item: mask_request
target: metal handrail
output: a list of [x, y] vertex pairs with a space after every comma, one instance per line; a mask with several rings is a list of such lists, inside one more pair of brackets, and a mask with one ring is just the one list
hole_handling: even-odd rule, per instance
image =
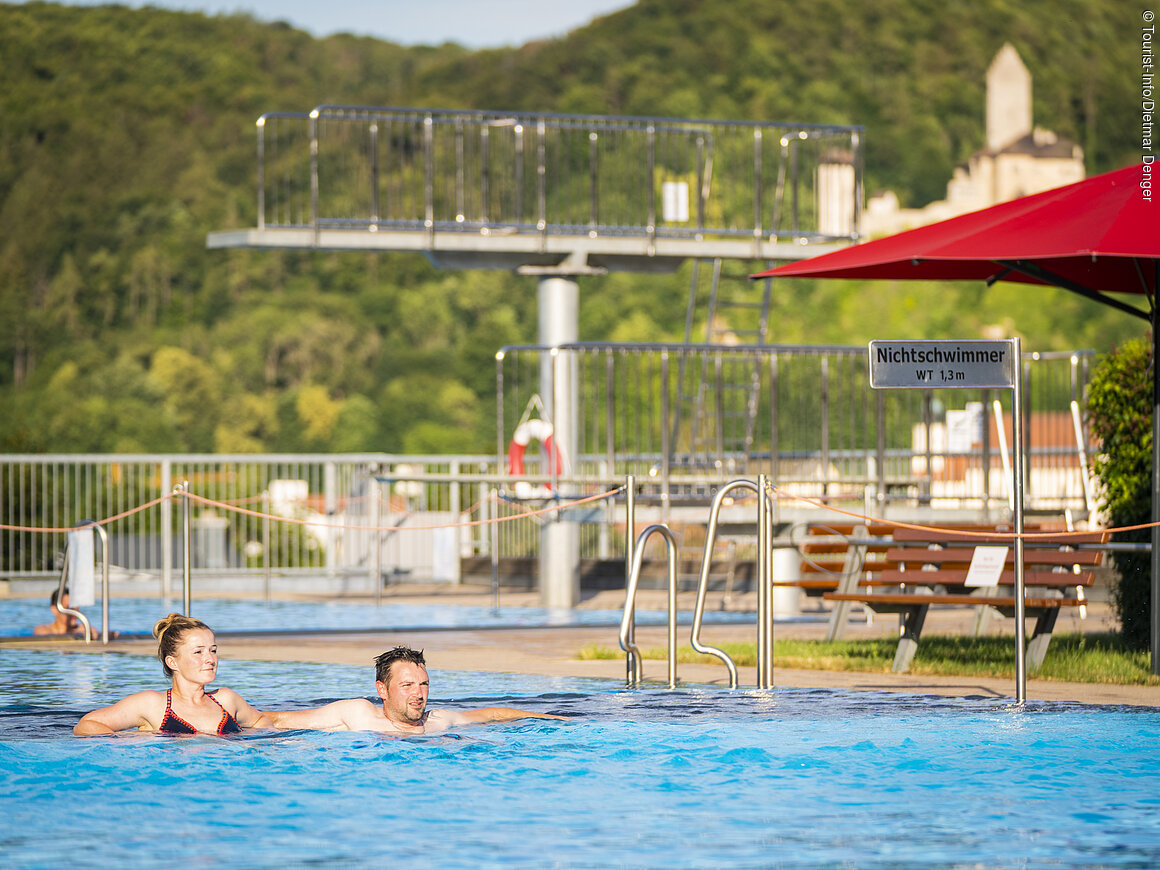
[[758, 542], [757, 575], [757, 682], [759, 688], [772, 688], [773, 655], [772, 632], [773, 621], [772, 597], [772, 511], [773, 501], [766, 484], [765, 475], [759, 475], [757, 483], [744, 479], [731, 481], [719, 489], [712, 502], [690, 637], [691, 646], [697, 652], [717, 657], [726, 665], [730, 676], [730, 688], [738, 688], [738, 671], [735, 663], [727, 653], [704, 643], [700, 639], [713, 549], [716, 542], [719, 513], [726, 498], [734, 489], [747, 488], [758, 495], [757, 535]]
[[724, 663], [729, 672], [731, 690], [738, 687], [738, 672], [736, 664], [729, 655], [722, 650], [700, 642], [700, 634], [704, 611], [712, 554], [716, 539], [719, 514], [725, 499], [734, 489], [743, 488], [756, 492], [758, 487], [749, 480], [735, 480], [720, 488], [713, 499], [706, 535], [690, 640], [692, 648], [697, 652], [717, 657]]
[[[91, 528], [97, 531], [102, 541], [102, 643], [106, 645], [109, 641], [109, 555], [108, 536], [106, 530], [99, 524], [90, 520], [86, 520], [77, 526], [77, 530]], [[84, 627], [86, 643], [92, 643], [92, 628], [88, 617], [78, 609], [64, 607], [61, 603], [67, 586], [70, 557], [68, 546], [66, 546], [57, 593], [57, 610], [69, 616], [75, 616]]]
[[86, 644], [92, 642], [92, 631], [90, 623], [86, 615], [78, 609], [68, 608], [63, 605], [63, 597], [66, 591], [70, 560], [69, 550], [66, 545], [56, 597], [56, 607], [59, 612], [69, 616], [75, 616], [84, 627]]
[[678, 560], [677, 543], [674, 535], [666, 524], [654, 524], [647, 527], [637, 538], [626, 593], [626, 601], [619, 634], [620, 647], [627, 653], [629, 673], [627, 688], [637, 687], [642, 679], [642, 666], [639, 648], [631, 638], [635, 625], [635, 600], [643, 558], [645, 541], [654, 533], [660, 533], [665, 538], [668, 560], [669, 585], [668, 592], [668, 688], [675, 688], [677, 680], [676, 655], [677, 645], [676, 635]]
[[[192, 540], [191, 525], [191, 502], [189, 498], [182, 497], [182, 538], [183, 542], [182, 565], [183, 587], [183, 615], [190, 616], [191, 607]], [[189, 481], [187, 480], [173, 487], [173, 495], [182, 496], [190, 492]]]
[[108, 534], [104, 527], [94, 522], [93, 526], [101, 539], [102, 545], [102, 644], [109, 644], [109, 603], [110, 599], [109, 580], [109, 551]]

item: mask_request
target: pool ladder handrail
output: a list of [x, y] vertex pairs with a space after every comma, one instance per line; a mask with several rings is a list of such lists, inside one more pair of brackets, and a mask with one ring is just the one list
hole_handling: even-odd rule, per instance
[[731, 689], [737, 689], [739, 680], [737, 666], [730, 656], [722, 650], [704, 643], [700, 639], [704, 613], [712, 555], [716, 541], [720, 510], [729, 494], [740, 488], [748, 489], [758, 494], [757, 529], [757, 642], [756, 647], [757, 669], [757, 688], [773, 688], [772, 540], [773, 536], [773, 501], [766, 482], [766, 475], [760, 474], [756, 482], [745, 479], [731, 481], [720, 488], [713, 498], [707, 531], [689, 644], [697, 652], [719, 658], [728, 669]]
[[677, 681], [676, 654], [676, 641], [678, 554], [676, 537], [666, 524], [652, 524], [642, 531], [636, 540], [627, 582], [626, 601], [619, 634], [620, 646], [628, 655], [628, 673], [626, 688], [638, 687], [643, 678], [641, 655], [634, 640], [635, 624], [635, 601], [646, 541], [651, 535], [659, 533], [665, 538], [668, 566], [668, 688], [675, 688]]
[[[737, 689], [739, 682], [737, 665], [726, 652], [701, 641], [700, 637], [713, 550], [716, 541], [720, 510], [729, 494], [740, 487], [758, 493], [757, 530], [757, 581], [758, 603], [757, 626], [757, 688], [773, 688], [772, 548], [774, 507], [766, 475], [760, 474], [756, 482], [745, 479], [731, 481], [720, 488], [713, 499], [704, 547], [690, 642], [695, 652], [719, 658], [729, 671], [730, 689]], [[619, 634], [620, 647], [627, 653], [627, 688], [637, 687], [642, 680], [642, 665], [639, 649], [633, 640], [635, 625], [635, 600], [643, 558], [644, 544], [652, 534], [659, 533], [665, 537], [668, 557], [669, 583], [669, 613], [668, 688], [676, 688], [677, 543], [672, 531], [665, 524], [652, 524], [637, 538], [631, 554], [631, 566], [627, 578], [626, 601]], [[628, 517], [631, 529], [632, 505], [630, 500]], [[632, 494], [632, 477], [628, 489]]]
[[[84, 520], [74, 529], [78, 530], [95, 529], [101, 538], [102, 568], [102, 621], [101, 642], [107, 645], [109, 641], [109, 552], [107, 531], [99, 524], [91, 520]], [[78, 609], [64, 607], [60, 603], [67, 588], [70, 560], [70, 547], [66, 544], [57, 594], [57, 609], [66, 615], [75, 616], [84, 627], [86, 643], [92, 643], [92, 628], [88, 617]]]

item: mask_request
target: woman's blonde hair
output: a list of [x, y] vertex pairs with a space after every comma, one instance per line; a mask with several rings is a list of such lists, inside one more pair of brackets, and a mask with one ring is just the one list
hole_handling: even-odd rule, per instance
[[176, 613], [172, 613], [158, 621], [153, 628], [153, 635], [158, 641], [158, 657], [163, 666], [164, 672], [167, 677], [173, 677], [173, 672], [166, 662], [166, 658], [170, 655], [175, 655], [177, 647], [188, 632], [193, 630], [204, 629], [212, 631], [206, 624], [199, 620]]

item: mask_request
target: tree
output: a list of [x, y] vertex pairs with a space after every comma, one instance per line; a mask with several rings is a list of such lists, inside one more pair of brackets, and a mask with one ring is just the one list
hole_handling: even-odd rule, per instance
[[[1151, 456], [1152, 452], [1151, 399], [1151, 341], [1129, 340], [1105, 357], [1095, 371], [1089, 387], [1088, 408], [1092, 431], [1101, 444], [1101, 452], [1093, 462], [1093, 469], [1101, 484], [1103, 508], [1112, 527], [1122, 527], [1149, 523], [1151, 516]], [[1115, 552], [1111, 557], [1119, 575], [1113, 598], [1125, 642], [1138, 649], [1147, 649], [1150, 639], [1150, 558], [1148, 554]], [[1120, 540], [1142, 542], [1150, 540], [1150, 530], [1141, 529], [1117, 534]]]
[[325, 388], [316, 384], [307, 384], [298, 390], [295, 405], [303, 439], [311, 449], [318, 450], [328, 446], [336, 423], [340, 417], [341, 403], [330, 398]]
[[185, 449], [200, 452], [207, 452], [214, 449], [214, 429], [220, 414], [222, 382], [212, 366], [181, 348], [161, 346], [153, 356], [150, 372], [150, 379], [158, 393], [164, 397], [162, 404], [166, 412], [178, 428]]
[[224, 402], [221, 418], [215, 427], [214, 434], [215, 450], [222, 453], [260, 453], [276, 440], [278, 433], [277, 402], [269, 395], [261, 396], [249, 393], [231, 396]]
[[376, 449], [379, 423], [378, 409], [370, 399], [365, 396], [356, 394], [343, 400], [330, 442], [330, 449], [336, 452], [363, 452]]

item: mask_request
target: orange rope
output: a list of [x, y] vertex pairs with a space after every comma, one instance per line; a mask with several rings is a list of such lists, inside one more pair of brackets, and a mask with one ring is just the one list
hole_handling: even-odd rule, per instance
[[491, 519], [432, 525], [382, 526], [347, 525], [284, 517], [262, 513], [216, 501], [190, 493], [175, 493], [193, 501], [221, 509], [264, 519], [270, 519], [282, 522], [307, 526], [348, 530], [390, 531], [428, 530], [479, 526], [546, 514], [610, 497], [621, 491], [622, 487], [562, 504], [551, 505], [545, 508], [517, 513], [508, 516]]
[[[818, 508], [870, 523], [878, 524], [924, 532], [948, 532], [948, 527], [929, 526], [867, 516], [856, 512], [844, 510], [807, 497], [786, 493], [771, 484], [770, 488], [778, 498], [786, 498], [806, 503]], [[976, 531], [960, 529], [951, 529], [956, 534], [968, 537], [972, 536], [990, 538], [1001, 537], [1015, 539], [1021, 537], [1025, 539], [1035, 539], [1039, 538], [1055, 540], [1066, 537], [1076, 537], [1093, 534], [1093, 531], [1064, 531], [1017, 534], [1013, 532], [987, 531]], [[1154, 527], [1159, 523], [1148, 523], [1137, 525], [1098, 530], [1110, 534]]]
[[174, 496], [170, 494], [166, 494], [141, 505], [118, 514], [80, 526], [60, 527], [28, 527], [0, 524], [0, 530], [53, 533], [62, 533], [87, 528], [91, 526], [103, 526], [153, 507]]
[[[383, 526], [348, 525], [285, 517], [256, 511], [179, 490], [156, 498], [139, 506], [84, 526], [56, 527], [30, 527], [0, 524], [0, 530], [42, 533], [63, 533], [94, 525], [104, 526], [153, 507], [168, 499], [182, 497], [204, 505], [258, 518], [299, 525], [346, 530], [387, 531], [429, 530], [478, 526], [534, 517], [609, 498], [622, 491], [623, 487], [610, 490], [563, 504], [555, 504], [535, 510], [524, 510], [505, 517], [435, 525]], [[838, 508], [815, 499], [782, 491], [778, 487], [770, 485], [770, 489], [777, 498], [798, 501], [820, 509], [870, 523], [927, 532], [945, 531], [945, 527], [930, 526], [880, 518]], [[1091, 531], [1023, 533], [1023, 539], [1076, 537], [1093, 533]], [[1014, 539], [1021, 536], [1013, 532], [956, 530], [956, 534], [989, 538], [1004, 537]], [[1100, 530], [1110, 534], [1152, 528], [1160, 523], [1141, 524]], [[482, 503], [477, 503], [467, 513], [473, 512]]]

